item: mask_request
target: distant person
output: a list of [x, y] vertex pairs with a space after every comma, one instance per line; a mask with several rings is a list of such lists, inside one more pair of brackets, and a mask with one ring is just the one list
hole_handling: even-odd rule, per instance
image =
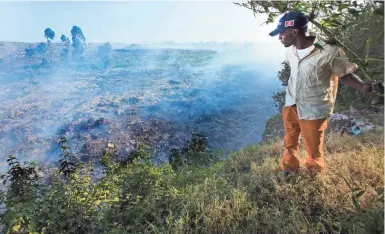
[[357, 65], [349, 61], [342, 50], [335, 45], [328, 44], [315, 37], [308, 36], [306, 35], [308, 19], [303, 13], [297, 12], [288, 12], [279, 21], [278, 27], [268, 35], [273, 36], [279, 35], [279, 39], [286, 48], [286, 59], [290, 66], [291, 72], [286, 91], [285, 104], [282, 110], [285, 134], [284, 139], [284, 151], [281, 165], [284, 177], [300, 168], [300, 158], [298, 157], [299, 141], [299, 136], [302, 133], [307, 156], [306, 166], [312, 172], [316, 173], [321, 171], [325, 168], [324, 153], [324, 137], [327, 126], [327, 117], [332, 114], [335, 102], [337, 89], [339, 80], [346, 85], [363, 92], [378, 92], [379, 90], [374, 83], [365, 83], [356, 75], [352, 73], [357, 70]]

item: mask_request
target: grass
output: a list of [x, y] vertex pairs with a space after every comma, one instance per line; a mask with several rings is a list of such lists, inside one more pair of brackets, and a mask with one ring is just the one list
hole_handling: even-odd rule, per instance
[[[278, 175], [283, 142], [277, 141], [249, 147], [233, 153], [227, 160], [219, 162], [209, 167], [187, 167], [176, 173], [169, 165], [155, 166], [149, 162], [138, 161], [123, 167], [110, 164], [110, 168], [105, 178], [98, 182], [94, 182], [84, 173], [80, 176], [75, 176], [69, 181], [57, 180], [53, 185], [40, 190], [32, 202], [24, 199], [22, 203], [12, 204], [8, 203], [9, 210], [4, 219], [10, 233], [42, 233], [43, 227], [49, 233], [66, 233], [70, 230], [74, 233], [383, 233], [383, 191], [384, 181], [383, 132], [374, 132], [358, 136], [340, 135], [328, 135], [326, 143], [326, 156], [327, 170], [317, 176], [312, 176], [305, 171], [285, 179]], [[305, 151], [299, 152], [305, 161]], [[77, 219], [72, 219], [70, 214], [76, 215]]]
[[[360, 207], [368, 213], [373, 212], [378, 215], [383, 223], [383, 202], [382, 198], [384, 178], [383, 172], [383, 136], [378, 133], [359, 136], [329, 136], [326, 145], [327, 152], [325, 157], [328, 167], [326, 171], [316, 177], [311, 177], [307, 172], [291, 177], [289, 181], [284, 181], [278, 176], [280, 155], [279, 150], [280, 143], [276, 142], [272, 144], [256, 147], [251, 147], [233, 155], [225, 164], [224, 169], [228, 174], [235, 188], [242, 189], [246, 193], [245, 207], [249, 207], [247, 214], [243, 219], [245, 225], [237, 229], [248, 233], [339, 233], [344, 231], [348, 233], [366, 233], [374, 218], [363, 219], [356, 223], [349, 227], [350, 223], [345, 221], [360, 214], [352, 203], [351, 191], [344, 178], [355, 188], [365, 189], [364, 195], [359, 199]], [[306, 155], [302, 150], [301, 155]], [[357, 223], [362, 223], [361, 227]]]

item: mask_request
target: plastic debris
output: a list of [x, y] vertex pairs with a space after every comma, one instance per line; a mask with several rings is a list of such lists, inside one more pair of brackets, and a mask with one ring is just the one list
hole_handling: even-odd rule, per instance
[[349, 132], [355, 135], [358, 135], [364, 132], [366, 132], [374, 129], [375, 127], [374, 125], [366, 120], [362, 119], [353, 119], [351, 123], [352, 123], [350, 127], [348, 128], [348, 132]]
[[357, 110], [352, 107], [351, 106], [350, 110], [342, 114], [341, 113], [337, 113], [333, 114], [329, 117], [329, 121], [332, 123], [332, 127], [334, 131], [345, 132], [352, 133], [350, 134], [358, 135], [368, 131], [374, 130], [377, 127], [372, 123], [371, 123], [369, 119], [363, 118], [363, 116], [360, 111]]
[[353, 126], [349, 128], [348, 131], [349, 132], [355, 135], [358, 135], [362, 133], [363, 132], [360, 127], [356, 126]]
[[331, 120], [348, 120], [349, 118], [347, 115], [343, 114], [332, 114], [330, 117]]

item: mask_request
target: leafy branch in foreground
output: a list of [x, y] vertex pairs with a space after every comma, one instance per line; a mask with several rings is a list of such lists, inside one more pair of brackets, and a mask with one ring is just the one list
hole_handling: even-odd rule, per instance
[[60, 165], [60, 172], [64, 174], [67, 177], [76, 171], [76, 164], [78, 160], [74, 155], [70, 152], [67, 139], [65, 137], [61, 137], [60, 140], [59, 144], [62, 152], [60, 156], [61, 157], [59, 161]]
[[[5, 198], [0, 197], [0, 204], [5, 203], [7, 209], [0, 217], [4, 233], [73, 233], [77, 234], [90, 233], [219, 233], [280, 233], [283, 229], [287, 233], [382, 233], [384, 212], [382, 191], [384, 183], [383, 168], [384, 159], [383, 150], [375, 147], [383, 143], [383, 136], [379, 133], [359, 138], [351, 137], [346, 135], [333, 139], [333, 144], [329, 146], [331, 167], [322, 176], [314, 177], [303, 174], [288, 182], [281, 182], [277, 174], [276, 152], [280, 152], [280, 142], [263, 145], [253, 146], [231, 154], [228, 159], [208, 167], [193, 167], [175, 172], [170, 165], [166, 163], [157, 165], [143, 155], [124, 165], [107, 158], [109, 168], [98, 180], [92, 179], [94, 165], [82, 164], [80, 168], [65, 180], [54, 170], [50, 183], [34, 183], [34, 186], [24, 186], [22, 195], [15, 195], [10, 189], [4, 192]], [[345, 184], [341, 174], [352, 184], [358, 184], [365, 187], [365, 194], [360, 188], [352, 194], [359, 200], [360, 211], [355, 210], [349, 195], [351, 190]], [[191, 148], [201, 153], [204, 148], [199, 134]], [[356, 161], [360, 161], [359, 168]]]
[[[10, 168], [6, 174], [1, 176], [3, 180], [3, 185], [5, 186], [5, 190], [0, 192], [0, 204], [5, 204], [7, 211], [3, 214], [0, 215], [0, 219], [4, 224], [8, 224], [9, 227], [6, 233], [23, 233], [22, 223], [28, 223], [29, 209], [34, 209], [36, 204], [36, 194], [39, 176], [33, 164], [28, 165], [28, 163], [24, 164], [20, 163], [16, 157], [10, 154], [7, 160]], [[9, 185], [6, 184], [10, 181]]]
[[[346, 50], [360, 66], [360, 70], [367, 81], [374, 81], [367, 73], [368, 60], [374, 58], [369, 58], [369, 52], [367, 51], [365, 58], [361, 58], [350, 48], [342, 42], [342, 35], [356, 26], [359, 22], [358, 18], [365, 13], [370, 12], [372, 17], [383, 22], [384, 10], [384, 2], [380, 1], [297, 1], [251, 1], [249, 0], [244, 2], [235, 4], [239, 6], [244, 7], [253, 11], [254, 15], [259, 14], [267, 14], [266, 24], [273, 23], [275, 18], [276, 17], [288, 11], [299, 11], [303, 12], [309, 16], [309, 20], [316, 28], [319, 35], [326, 37], [328, 42], [336, 44]], [[370, 37], [366, 42], [367, 48], [370, 46]]]

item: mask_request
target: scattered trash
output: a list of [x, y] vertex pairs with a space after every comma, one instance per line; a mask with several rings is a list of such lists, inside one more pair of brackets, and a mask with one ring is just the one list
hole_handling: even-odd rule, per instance
[[342, 114], [333, 114], [330, 116], [330, 120], [347, 120], [350, 118], [346, 115]]
[[376, 128], [374, 124], [372, 123], [367, 119], [361, 118], [361, 116], [362, 116], [360, 112], [351, 107], [349, 111], [345, 114], [338, 114], [340, 113], [333, 114], [329, 117], [329, 121], [332, 122], [333, 129], [336, 131], [341, 132], [348, 132], [355, 135], [358, 135], [368, 131], [374, 130]]
[[347, 130], [349, 131], [347, 132], [353, 133], [351, 134], [358, 135], [362, 133], [362, 132], [361, 128], [357, 126], [353, 126]]
[[374, 129], [375, 127], [374, 125], [367, 120], [361, 119], [354, 119], [351, 121], [351, 125], [348, 129], [348, 133], [349, 132], [355, 135], [361, 134], [361, 133], [369, 131]]

